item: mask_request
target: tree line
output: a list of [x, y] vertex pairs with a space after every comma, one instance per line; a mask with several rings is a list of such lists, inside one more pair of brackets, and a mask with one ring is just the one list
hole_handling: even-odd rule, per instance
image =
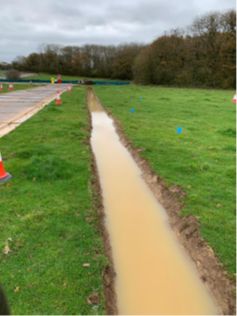
[[47, 45], [43, 44], [40, 47], [40, 53], [31, 53], [28, 57], [18, 56], [12, 63], [12, 67], [20, 71], [39, 72], [44, 72], [53, 74], [58, 73], [64, 75], [71, 75], [98, 78], [113, 78], [125, 80], [133, 80], [133, 74], [132, 69], [134, 60], [137, 55], [145, 46], [140, 44], [130, 43], [131, 44], [118, 45], [120, 46], [85, 45], [81, 47], [77, 46], [68, 46], [62, 47], [59, 45], [51, 44]]
[[21, 71], [56, 73], [64, 75], [73, 75], [86, 77], [119, 79], [126, 80], [134, 80], [135, 83], [148, 85], [152, 84], [159, 85], [168, 85], [189, 86], [223, 88], [236, 88], [236, 11], [230, 10], [224, 13], [218, 12], [211, 12], [202, 16], [195, 18], [192, 24], [185, 30], [176, 29], [167, 32], [148, 45], [133, 43], [116, 46], [89, 45], [79, 46], [41, 45], [40, 52], [31, 54], [27, 57], [19, 56], [12, 62], [12, 66]]

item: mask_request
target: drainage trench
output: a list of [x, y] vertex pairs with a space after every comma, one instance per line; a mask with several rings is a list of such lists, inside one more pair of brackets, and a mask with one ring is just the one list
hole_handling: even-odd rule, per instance
[[145, 315], [149, 314], [178, 315], [208, 315], [217, 314], [217, 310], [205, 287], [200, 280], [193, 266], [179, 245], [167, 223], [168, 217], [147, 186], [141, 176], [141, 171], [135, 163], [127, 150], [120, 142], [112, 121], [103, 110], [92, 88], [87, 88], [87, 102], [91, 112], [93, 129], [91, 139], [92, 148], [95, 155], [101, 185], [106, 218], [106, 225], [110, 238], [116, 275], [115, 286], [116, 286], [117, 302], [119, 314], [128, 315]]

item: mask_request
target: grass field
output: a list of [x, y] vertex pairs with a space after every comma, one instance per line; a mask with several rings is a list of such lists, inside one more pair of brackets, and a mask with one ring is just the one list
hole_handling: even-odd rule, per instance
[[0, 96], [3, 93], [16, 91], [20, 90], [29, 89], [37, 87], [36, 85], [26, 84], [13, 84], [14, 88], [14, 90], [9, 90], [9, 84], [3, 84], [3, 91], [0, 91]]
[[[230, 276], [234, 278], [236, 259], [235, 249], [236, 241], [236, 220], [235, 187], [236, 171], [235, 167], [236, 155], [235, 137], [236, 133], [235, 116], [235, 106], [232, 102], [234, 91], [203, 90], [191, 89], [176, 89], [156, 87], [143, 87], [132, 85], [128, 86], [95, 87], [95, 91], [105, 108], [112, 110], [112, 114], [120, 119], [125, 132], [132, 141], [134, 147], [143, 147], [147, 149], [140, 154], [149, 161], [154, 171], [164, 179], [167, 185], [178, 184], [186, 190], [187, 196], [182, 200], [185, 202], [182, 215], [190, 213], [198, 217], [201, 224], [201, 233], [222, 261]], [[182, 129], [181, 134], [176, 132], [180, 125]], [[135, 113], [130, 113], [133, 108]]]
[[[1, 233], [0, 246], [0, 268], [1, 282], [7, 295], [12, 314], [34, 315], [39, 314], [78, 314], [105, 314], [103, 290], [102, 285], [102, 274], [107, 264], [107, 260], [103, 253], [101, 237], [97, 230], [98, 222], [96, 209], [93, 205], [93, 192], [90, 181], [92, 177], [90, 169], [91, 155], [86, 140], [90, 133], [86, 129], [88, 125], [88, 112], [84, 108], [86, 104], [84, 87], [80, 89], [74, 88], [72, 94], [64, 93], [61, 97], [63, 105], [55, 105], [55, 100], [32, 118], [20, 126], [14, 131], [0, 139], [0, 144], [5, 170], [13, 174], [13, 179], [6, 183], [0, 184], [0, 206], [1, 214], [0, 229]], [[91, 293], [98, 293], [100, 300], [100, 304], [94, 305], [87, 304], [87, 299]], [[89, 263], [91, 267], [83, 267], [84, 263]]]
[[[1, 281], [10, 303], [12, 314], [105, 314], [102, 284], [102, 273], [108, 261], [103, 253], [101, 238], [97, 230], [96, 210], [93, 206], [93, 194], [90, 180], [92, 179], [90, 168], [91, 154], [85, 141], [90, 134], [85, 129], [88, 125], [88, 115], [85, 109], [85, 88], [73, 88], [73, 94], [64, 93], [61, 97], [63, 105], [58, 106], [53, 102], [14, 131], [0, 139], [0, 146], [6, 171], [11, 172], [14, 177], [11, 181], [0, 185], [1, 234], [0, 245], [0, 269]], [[157, 87], [132, 86], [100, 86], [95, 88], [97, 94], [106, 109], [111, 109], [113, 114], [121, 119], [121, 124], [135, 147], [146, 147], [141, 155], [148, 160], [156, 173], [163, 177], [168, 185], [177, 184], [183, 187], [187, 192], [182, 215], [189, 213], [199, 217], [202, 235], [220, 258], [232, 278], [235, 271], [235, 230], [236, 226], [235, 199], [235, 106], [232, 102], [234, 91], [228, 91], [162, 88]], [[101, 301], [99, 306], [92, 306], [87, 303], [88, 296], [93, 292], [99, 294]], [[183, 131], [178, 135], [176, 131], [180, 125]], [[82, 267], [83, 263], [91, 263], [89, 268]], [[6, 250], [12, 251], [5, 255]]]
[[[88, 77], [74, 76], [69, 76], [61, 75], [61, 80], [84, 80], [84, 79], [96, 81], [113, 81], [113, 79], [107, 78], [109, 79], [93, 78]], [[57, 79], [57, 74], [52, 75], [50, 74], [39, 73], [34, 76], [30, 76], [23, 79], [32, 79], [47, 80], [51, 80], [51, 78]], [[121, 81], [120, 79], [119, 81]]]

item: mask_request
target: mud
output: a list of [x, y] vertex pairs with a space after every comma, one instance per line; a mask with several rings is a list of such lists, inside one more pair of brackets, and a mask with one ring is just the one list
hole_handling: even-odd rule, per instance
[[[92, 181], [93, 195], [94, 199], [93, 208], [97, 215], [99, 226], [98, 228], [103, 240], [103, 247], [106, 255], [109, 261], [109, 263], [104, 271], [102, 276], [103, 278], [103, 286], [105, 298], [105, 304], [106, 310], [108, 315], [118, 315], [117, 303], [117, 299], [115, 287], [115, 278], [116, 274], [115, 273], [109, 234], [104, 224], [106, 216], [105, 217], [103, 202], [103, 198], [100, 185], [98, 171], [94, 154], [91, 147], [89, 138], [86, 142], [90, 147], [91, 153], [93, 158], [91, 164], [91, 173], [95, 176]], [[89, 114], [90, 122], [90, 126], [92, 127], [90, 111]], [[91, 132], [92, 128], [90, 128]]]
[[[94, 198], [93, 208], [97, 215], [98, 223], [99, 224], [98, 229], [102, 237], [104, 250], [109, 262], [102, 274], [103, 280], [103, 286], [105, 298], [105, 304], [106, 310], [108, 315], [118, 315], [117, 302], [117, 297], [115, 287], [115, 280], [116, 274], [114, 269], [114, 265], [110, 240], [108, 231], [105, 225], [105, 220], [106, 216], [104, 211], [103, 198], [100, 184], [99, 177], [98, 169], [96, 163], [95, 156], [92, 149], [89, 137], [84, 143], [88, 144], [93, 158], [91, 162], [91, 171], [94, 176], [93, 180], [91, 182], [93, 190], [93, 200]], [[89, 100], [91, 101], [99, 112], [102, 110], [102, 107], [98, 108], [98, 104], [97, 101], [93, 95], [93, 89], [89, 86], [86, 90], [91, 92], [92, 94], [88, 93], [86, 95], [88, 107], [83, 108], [88, 111], [90, 127], [85, 127], [85, 130], [91, 133], [92, 131], [92, 123], [91, 112], [88, 110], [89, 106]]]
[[92, 87], [88, 87], [87, 90], [87, 102], [90, 112], [104, 112], [103, 108], [100, 105]]
[[185, 190], [176, 184], [169, 187], [167, 187], [163, 179], [153, 172], [147, 161], [138, 154], [146, 148], [137, 149], [133, 147], [131, 142], [123, 130], [119, 119], [113, 116], [111, 111], [107, 111], [107, 114], [113, 119], [116, 131], [122, 144], [125, 146], [141, 170], [143, 178], [153, 193], [157, 200], [165, 209], [169, 217], [169, 224], [173, 231], [175, 236], [180, 243], [187, 254], [192, 261], [201, 280], [214, 299], [220, 313], [224, 315], [236, 315], [236, 299], [234, 294], [236, 287], [235, 282], [230, 279], [223, 267], [223, 265], [213, 251], [202, 237], [199, 231], [200, 225], [197, 218], [191, 214], [183, 217], [179, 216], [183, 206], [181, 200], [186, 194]]

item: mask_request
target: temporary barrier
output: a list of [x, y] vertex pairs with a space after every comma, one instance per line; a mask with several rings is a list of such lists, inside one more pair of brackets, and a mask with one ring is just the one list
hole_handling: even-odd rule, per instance
[[0, 183], [3, 182], [4, 182], [12, 178], [12, 175], [11, 174], [6, 172], [3, 165], [2, 161], [1, 152], [0, 155]]
[[57, 94], [57, 99], [56, 104], [62, 104], [60, 97], [60, 93], [58, 89]]
[[236, 103], [236, 93], [233, 98], [232, 103]]
[[[34, 83], [43, 84], [52, 83], [51, 80], [33, 79], [12, 79], [11, 82], [14, 83], [30, 83], [30, 82]], [[97, 85], [126, 85], [130, 84], [130, 82], [116, 81], [91, 81], [90, 79], [89, 84], [92, 85], [90, 84]], [[61, 80], [61, 83], [64, 84], [69, 84], [67, 83], [73, 84], [77, 84], [82, 81], [74, 80]], [[9, 83], [9, 79], [0, 79], [0, 82], [4, 82]], [[58, 83], [58, 80], [56, 79], [55, 78], [54, 83]], [[85, 81], [84, 84], [87, 84]]]
[[0, 82], [10, 83], [8, 82], [17, 83], [30, 83], [31, 80], [32, 82], [33, 83], [51, 83], [51, 80], [34, 79], [11, 79], [11, 81], [8, 79], [4, 79], [0, 78]]

